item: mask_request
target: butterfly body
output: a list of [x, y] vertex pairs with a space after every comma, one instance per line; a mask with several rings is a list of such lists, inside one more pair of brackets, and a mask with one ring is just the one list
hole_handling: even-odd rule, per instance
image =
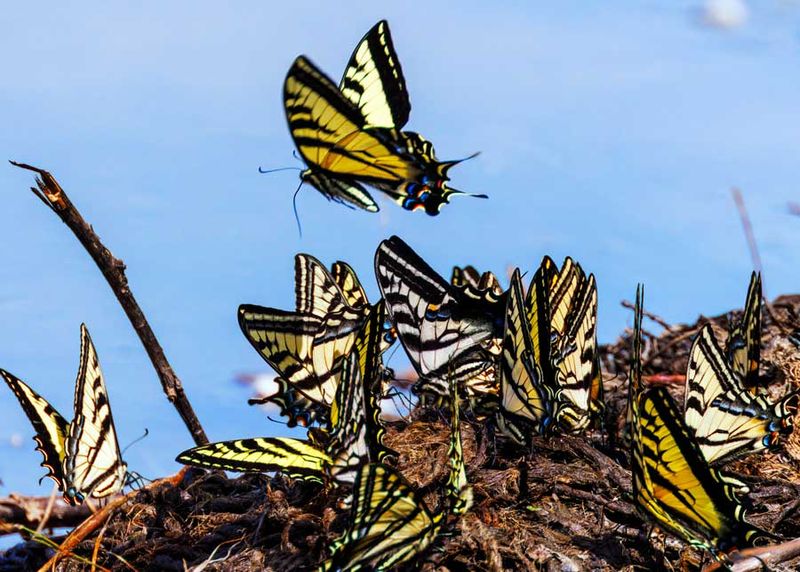
[[437, 215], [453, 194], [465, 194], [447, 187], [448, 170], [459, 161], [438, 162], [431, 143], [417, 133], [402, 130], [408, 120], [411, 107], [403, 73], [393, 45], [387, 21], [380, 21], [364, 36], [352, 55], [338, 86], [306, 57], [298, 56], [287, 74], [284, 84], [284, 103], [289, 130], [307, 169], [301, 172], [301, 181], [310, 184], [330, 200], [376, 213], [380, 208], [363, 185], [368, 185], [382, 191], [406, 210], [422, 210], [430, 215]]

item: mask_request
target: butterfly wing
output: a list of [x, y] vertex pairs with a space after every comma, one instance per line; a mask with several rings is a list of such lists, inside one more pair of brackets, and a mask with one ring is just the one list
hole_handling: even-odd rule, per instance
[[369, 303], [366, 293], [361, 283], [352, 267], [348, 264], [341, 261], [336, 261], [332, 266], [332, 273], [334, 281], [337, 285], [342, 293], [347, 304], [352, 308], [356, 309], [366, 307]]
[[[533, 322], [529, 322], [524, 310], [523, 289], [520, 272], [517, 268], [512, 276], [507, 305], [505, 329], [500, 364], [500, 390], [503, 414], [524, 419], [531, 424], [535, 432], [545, 433], [552, 421], [552, 392], [545, 382], [541, 363], [536, 356], [540, 354], [535, 347], [536, 341], [541, 338], [549, 340], [549, 322], [547, 318], [547, 300], [542, 281], [542, 274], [537, 271], [530, 288], [534, 290], [532, 304], [536, 311]], [[510, 429], [515, 425], [508, 425], [510, 420], [506, 419], [500, 426]], [[511, 437], [518, 440], [522, 437], [512, 433]], [[542, 330], [547, 331], [547, 336], [539, 336]]]
[[335, 401], [331, 411], [331, 421], [332, 429], [326, 451], [333, 460], [331, 475], [336, 481], [352, 483], [356, 473], [363, 463], [382, 461], [391, 453], [383, 444], [385, 429], [381, 422], [378, 398], [381, 388], [381, 326], [384, 319], [383, 303], [379, 303], [371, 311], [356, 339], [352, 350], [343, 362]]
[[325, 452], [308, 442], [297, 439], [281, 437], [262, 437], [218, 442], [191, 448], [179, 454], [176, 461], [184, 464], [202, 468], [219, 469], [241, 472], [280, 472], [291, 478], [323, 483], [326, 472], [331, 465], [331, 460]]
[[421, 377], [446, 379], [450, 369], [458, 365], [458, 359], [477, 348], [482, 341], [502, 336], [504, 298], [475, 291], [455, 289], [445, 281], [402, 240], [395, 236], [381, 243], [376, 254], [376, 276], [398, 336], [415, 368]]
[[754, 395], [745, 390], [719, 346], [710, 325], [703, 327], [693, 343], [687, 371], [685, 401], [685, 423], [693, 431], [707, 462], [720, 463], [748, 453], [775, 447], [780, 440], [780, 436], [791, 431], [793, 415], [797, 408], [797, 396], [793, 395], [776, 405], [770, 404], [765, 397]]
[[353, 208], [357, 208], [371, 212], [378, 212], [380, 208], [367, 190], [358, 182], [350, 178], [332, 176], [319, 170], [309, 168], [301, 172], [301, 180], [309, 184], [330, 200]]
[[450, 417], [451, 429], [448, 456], [451, 468], [446, 488], [451, 504], [451, 512], [455, 515], [465, 514], [471, 507], [474, 501], [472, 489], [467, 479], [460, 425], [460, 414], [458, 388], [456, 380], [452, 377], [449, 384], [450, 396]]
[[568, 316], [567, 324], [568, 328], [559, 339], [558, 359], [556, 365], [556, 383], [560, 393], [560, 406], [557, 415], [559, 422], [570, 432], [577, 433], [583, 431], [591, 422], [591, 413], [602, 410], [602, 379], [599, 367], [599, 357], [597, 351], [596, 326], [597, 314], [597, 292], [594, 275], [590, 275], [588, 279], [581, 282], [580, 286], [573, 296], [574, 303]]
[[420, 554], [432, 543], [442, 526], [444, 513], [433, 516], [414, 490], [393, 468], [380, 464], [363, 465], [356, 475], [351, 510], [351, 524], [345, 532], [332, 546], [332, 556], [323, 565], [324, 570], [345, 570], [353, 572], [360, 570], [387, 570]]
[[749, 389], [751, 393], [756, 393], [758, 385], [758, 374], [760, 359], [761, 333], [761, 314], [762, 290], [760, 273], [753, 272], [750, 279], [744, 310], [741, 320], [733, 326], [729, 334], [727, 345], [727, 354], [735, 373], [742, 378], [744, 386]]
[[473, 266], [469, 265], [462, 268], [463, 267], [454, 266], [452, 270], [450, 283], [457, 288], [469, 287], [477, 290], [481, 279], [481, 275]]
[[0, 373], [18, 400], [36, 433], [34, 439], [37, 444], [37, 449], [43, 456], [42, 466], [49, 470], [46, 476], [53, 479], [61, 490], [64, 490], [63, 460], [66, 454], [65, 443], [68, 427], [68, 423], [47, 401], [18, 378], [4, 370], [0, 369]]
[[290, 132], [300, 154], [312, 170], [318, 170], [334, 178], [343, 177], [347, 180], [355, 179], [371, 184], [395, 186], [407, 181], [416, 180], [420, 170], [407, 157], [397, 151], [397, 146], [385, 132], [379, 129], [365, 129], [367, 124], [360, 110], [348, 100], [333, 82], [304, 56], [297, 58], [288, 72], [284, 85], [284, 104]]
[[740, 483], [724, 476], [708, 465], [666, 388], [658, 387], [645, 391], [634, 404], [633, 453], [633, 489], [636, 503], [663, 527], [674, 532], [691, 544], [709, 550], [721, 559], [726, 551], [752, 545], [757, 539], [767, 534], [744, 521], [745, 511], [736, 496]]
[[364, 37], [358, 44], [349, 61], [339, 87], [341, 92], [360, 112], [366, 126], [393, 129], [401, 129], [407, 123], [411, 107], [401, 66], [394, 48], [388, 24], [385, 20], [380, 20]]
[[80, 365], [76, 382], [74, 405], [75, 416], [69, 426], [66, 443], [67, 455], [64, 462], [65, 495], [70, 498], [72, 490], [80, 501], [84, 495], [101, 498], [120, 492], [124, 484], [127, 467], [121, 457], [117, 436], [104, 379], [99, 363], [96, 350], [86, 326], [81, 324], [81, 344]]
[[331, 313], [342, 311], [346, 305], [344, 297], [333, 277], [326, 267], [318, 260], [309, 254], [298, 254], [295, 258], [295, 288], [296, 310], [299, 314], [315, 316], [320, 319], [324, 319]]
[[320, 330], [322, 322], [318, 317], [293, 313], [254, 305], [240, 305], [238, 315], [240, 327], [245, 336], [262, 357], [281, 377], [277, 380], [281, 389], [273, 396], [267, 397], [265, 401], [278, 403], [293, 425], [299, 422], [303, 424], [327, 417], [327, 410], [335, 395], [335, 380], [332, 375], [322, 379], [315, 373], [312, 357], [314, 337]]

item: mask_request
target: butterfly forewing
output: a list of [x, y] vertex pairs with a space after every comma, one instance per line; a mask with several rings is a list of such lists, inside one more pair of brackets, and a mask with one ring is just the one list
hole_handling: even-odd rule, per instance
[[81, 325], [81, 351], [80, 364], [76, 385], [74, 408], [76, 413], [69, 426], [66, 443], [67, 454], [64, 463], [65, 486], [68, 492], [71, 487], [85, 496], [89, 495], [100, 498], [116, 493], [122, 488], [127, 470], [125, 463], [121, 459], [118, 441], [103, 375], [99, 363], [96, 351], [86, 326]]
[[322, 565], [324, 570], [386, 570], [407, 560], [425, 550], [435, 538], [442, 525], [445, 512], [433, 516], [416, 493], [394, 469], [380, 464], [369, 464], [362, 467], [356, 476], [351, 511], [351, 525], [339, 540], [332, 545], [332, 557]]
[[727, 345], [727, 352], [734, 371], [742, 380], [745, 387], [753, 393], [757, 393], [761, 344], [761, 316], [762, 290], [760, 273], [753, 272], [750, 279], [744, 310], [740, 321], [734, 324], [729, 334]]
[[318, 169], [329, 175], [358, 179], [368, 183], [380, 183], [394, 186], [406, 181], [415, 179], [418, 173], [416, 166], [393, 148], [390, 138], [378, 129], [366, 130], [366, 121], [358, 110], [339, 90], [333, 82], [306, 58], [301, 56], [297, 58], [288, 73], [284, 85], [284, 102], [290, 131], [300, 154], [311, 169]]
[[333, 278], [342, 293], [347, 304], [354, 309], [364, 308], [369, 304], [367, 296], [360, 281], [352, 267], [348, 264], [341, 261], [336, 261], [332, 266], [332, 272]]
[[49, 470], [46, 476], [53, 479], [61, 490], [64, 490], [63, 461], [66, 453], [65, 442], [69, 424], [47, 401], [23, 382], [5, 370], [0, 369], [0, 373], [17, 398], [36, 433], [34, 439], [37, 444], [37, 449], [43, 456], [42, 466]]
[[500, 390], [503, 412], [526, 419], [536, 432], [544, 432], [550, 423], [550, 413], [552, 406], [552, 394], [544, 384], [542, 368], [537, 359], [533, 340], [537, 334], [532, 335], [530, 329], [549, 328], [546, 313], [540, 310], [544, 307], [534, 300], [534, 307], [538, 309], [534, 323], [530, 324], [524, 312], [523, 290], [520, 272], [517, 268], [512, 276], [507, 304], [505, 330], [500, 363]]
[[319, 260], [307, 254], [298, 254], [295, 258], [295, 284], [296, 310], [298, 314], [311, 315], [323, 320], [329, 314], [342, 311], [346, 305], [343, 295], [331, 274]]
[[364, 37], [356, 48], [349, 61], [340, 84], [340, 89], [343, 95], [358, 108], [367, 126], [401, 130], [408, 120], [411, 106], [401, 67], [394, 48], [388, 24], [385, 20], [380, 20]]
[[282, 437], [261, 437], [218, 442], [196, 447], [183, 452], [176, 458], [178, 462], [196, 467], [228, 470], [240, 472], [280, 472], [288, 477], [316, 482], [323, 482], [325, 474], [333, 462], [326, 453], [307, 441]]
[[396, 236], [382, 242], [376, 255], [376, 275], [389, 312], [401, 342], [420, 376], [433, 378], [445, 376], [459, 357], [473, 350], [482, 342], [498, 334], [498, 320], [501, 325], [504, 301], [488, 295], [484, 297], [473, 291], [466, 293], [451, 286], [401, 240]]

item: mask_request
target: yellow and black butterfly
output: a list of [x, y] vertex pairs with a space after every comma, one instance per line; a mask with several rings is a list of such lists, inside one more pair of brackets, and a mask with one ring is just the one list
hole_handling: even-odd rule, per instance
[[762, 289], [760, 273], [752, 272], [744, 309], [740, 321], [731, 324], [726, 350], [735, 373], [742, 378], [743, 384], [751, 393], [757, 393], [758, 389], [761, 340], [761, 317]]
[[[594, 416], [598, 415], [603, 409], [603, 390], [596, 336], [597, 290], [594, 275], [590, 274], [587, 278], [581, 267], [569, 257], [565, 259], [559, 272], [549, 257], [545, 256], [540, 267], [548, 293], [551, 337], [550, 356], [553, 366], [554, 381], [558, 399], [556, 417], [560, 426], [567, 432], [578, 433], [586, 429]], [[530, 320], [534, 319], [531, 315], [530, 291], [526, 303]]]
[[775, 404], [770, 403], [765, 396], [751, 394], [743, 385], [744, 378], [737, 375], [725, 356], [717, 341], [710, 325], [706, 324], [698, 334], [691, 349], [686, 378], [685, 407], [685, 422], [693, 432], [706, 460], [710, 463], [722, 463], [745, 454], [776, 447], [782, 437], [792, 432], [793, 419], [798, 409], [800, 395], [795, 391]]
[[523, 286], [519, 269], [515, 269], [511, 279], [507, 303], [505, 327], [500, 364], [500, 388], [501, 410], [497, 418], [500, 429], [508, 436], [518, 442], [524, 442], [526, 437], [519, 425], [518, 419], [531, 426], [533, 433], [547, 434], [553, 429], [556, 394], [552, 383], [547, 384], [548, 375], [552, 376], [549, 359], [550, 330], [549, 321], [549, 305], [544, 272], [541, 267], [535, 274], [529, 287], [527, 302], [523, 298]]
[[[330, 407], [335, 397], [341, 363], [350, 350], [370, 308], [360, 283], [351, 268], [343, 262], [333, 264], [333, 275], [316, 259], [308, 255], [301, 254], [296, 256], [295, 269], [296, 312], [291, 312], [253, 305], [241, 305], [238, 312], [239, 324], [245, 336], [259, 353], [280, 376], [276, 379], [279, 389], [274, 395], [250, 400], [251, 403], [275, 402], [287, 417], [289, 426], [299, 424], [306, 426], [314, 421], [327, 422]], [[382, 350], [386, 349], [394, 342], [394, 332], [383, 325]]]
[[639, 508], [660, 526], [678, 535], [691, 545], [708, 550], [718, 559], [723, 561], [727, 559], [726, 553], [752, 545], [773, 535], [751, 525], [745, 521], [745, 511], [737, 496], [743, 483], [723, 474], [709, 465], [666, 388], [657, 387], [644, 390], [641, 384], [640, 356], [641, 340], [639, 317], [635, 322], [630, 378], [631, 449], [631, 458], [634, 498]]
[[323, 436], [324, 441], [265, 437], [218, 442], [192, 448], [180, 454], [176, 461], [196, 467], [222, 469], [243, 472], [280, 472], [289, 477], [316, 482], [326, 482], [330, 479], [339, 483], [353, 482], [354, 474], [364, 462], [383, 460], [392, 453], [383, 444], [384, 428], [379, 418], [380, 410], [376, 392], [380, 391], [382, 371], [380, 357], [384, 316], [383, 304], [379, 303], [370, 313], [354, 342], [354, 347], [343, 362], [341, 373], [330, 415], [331, 431]]
[[67, 503], [73, 505], [82, 503], [87, 497], [100, 499], [119, 492], [125, 484], [127, 467], [121, 458], [117, 437], [104, 380], [95, 349], [86, 326], [82, 324], [80, 362], [76, 383], [73, 420], [68, 422], [42, 397], [22, 381], [1, 368], [0, 374], [14, 393], [36, 432], [37, 450], [41, 452], [44, 458], [42, 466], [49, 470], [47, 475], [56, 482]]
[[380, 209], [363, 185], [369, 185], [384, 192], [406, 210], [424, 209], [427, 214], [436, 216], [452, 195], [465, 194], [447, 186], [449, 169], [460, 161], [437, 161], [432, 144], [416, 133], [401, 131], [408, 119], [411, 108], [402, 70], [393, 45], [387, 21], [381, 20], [359, 42], [351, 57], [339, 86], [304, 56], [297, 57], [290, 69], [284, 82], [284, 104], [290, 132], [299, 152], [308, 168], [300, 174], [302, 181], [310, 184], [330, 200], [373, 212]]
[[451, 377], [450, 395], [451, 430], [449, 456], [451, 469], [447, 484], [448, 508], [432, 514], [421, 497], [396, 470], [382, 464], [369, 464], [361, 467], [355, 478], [351, 508], [351, 522], [344, 534], [332, 544], [330, 558], [322, 564], [321, 570], [334, 570], [355, 572], [361, 570], [381, 571], [390, 569], [422, 553], [433, 543], [446, 524], [449, 513], [458, 516], [468, 511], [473, 501], [472, 490], [467, 481], [460, 433], [457, 385]]
[[473, 288], [467, 284], [457, 287], [448, 283], [426, 263], [400, 238], [394, 236], [380, 243], [375, 259], [376, 275], [396, 332], [420, 378], [416, 388], [418, 392], [443, 396], [447, 395], [447, 379], [454, 377], [464, 386], [468, 397], [496, 391], [496, 383], [492, 380], [488, 382], [481, 375], [497, 360], [491, 354], [491, 341], [502, 337], [505, 295], [490, 287], [482, 290]]

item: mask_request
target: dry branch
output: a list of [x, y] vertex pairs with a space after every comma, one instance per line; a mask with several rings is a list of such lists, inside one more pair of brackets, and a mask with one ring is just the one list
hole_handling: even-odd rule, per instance
[[91, 225], [87, 223], [56, 180], [48, 171], [26, 164], [11, 161], [12, 165], [35, 172], [39, 175], [36, 180], [37, 188], [31, 187], [31, 191], [60, 218], [73, 233], [93, 259], [110, 286], [140, 339], [158, 375], [164, 392], [170, 402], [174, 405], [197, 445], [206, 444], [208, 439], [185, 394], [180, 380], [173, 370], [166, 357], [142, 310], [131, 292], [125, 272], [126, 267], [122, 260], [118, 259], [103, 244]]
[[[732, 572], [753, 572], [765, 570], [771, 570], [773, 566], [786, 562], [800, 556], [800, 537], [784, 543], [757, 548], [744, 550], [733, 555], [733, 565], [729, 567]], [[716, 562], [704, 568], [702, 572], [712, 572], [724, 569]]]
[[59, 499], [55, 501], [48, 517], [46, 510], [51, 497], [31, 497], [13, 495], [0, 499], [0, 535], [15, 533], [19, 531], [19, 527], [25, 527], [31, 529], [70, 527], [76, 526], [90, 515], [91, 511], [87, 505], [71, 506]]

